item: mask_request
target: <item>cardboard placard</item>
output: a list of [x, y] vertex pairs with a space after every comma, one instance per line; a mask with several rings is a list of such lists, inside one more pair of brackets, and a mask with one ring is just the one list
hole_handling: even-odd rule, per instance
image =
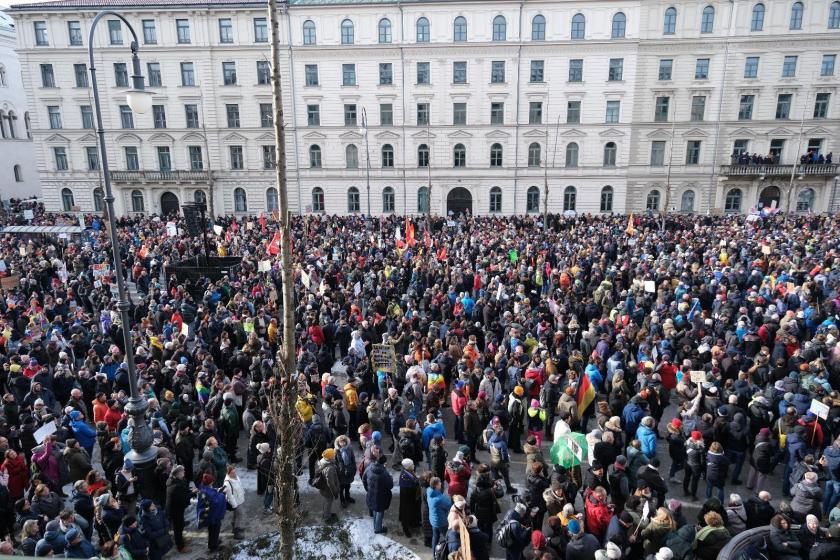
[[373, 364], [375, 369], [392, 373], [396, 371], [396, 358], [394, 346], [389, 344], [373, 344], [371, 351], [371, 361]]
[[57, 428], [55, 422], [51, 421], [40, 428], [33, 433], [34, 438], [39, 445], [44, 441], [46, 437], [56, 432]]
[[271, 262], [268, 260], [263, 260], [258, 262], [258, 271], [261, 272], [269, 272], [271, 269]]
[[644, 283], [644, 291], [648, 293], [656, 293], [656, 290], [655, 281], [649, 280], [645, 280]]
[[705, 371], [701, 370], [691, 370], [690, 373], [690, 378], [692, 382], [696, 384], [700, 384], [705, 383], [707, 379], [706, 375], [707, 375]]
[[91, 265], [92, 270], [94, 278], [100, 278], [98, 277], [108, 276], [110, 273], [110, 264], [104, 263], [99, 264], [95, 264]]
[[815, 415], [824, 420], [827, 420], [830, 410], [829, 406], [815, 399], [813, 399], [810, 406], [809, 411], [814, 413]]
[[20, 274], [14, 274], [1, 278], [0, 279], [0, 287], [5, 290], [14, 289], [20, 285]]
[[761, 250], [762, 254], [766, 255], [770, 255], [771, 253], [771, 247], [768, 245], [762, 245]]

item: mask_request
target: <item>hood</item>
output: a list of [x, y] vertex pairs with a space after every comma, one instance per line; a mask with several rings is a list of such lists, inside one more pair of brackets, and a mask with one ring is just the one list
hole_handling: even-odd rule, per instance
[[532, 445], [527, 442], [523, 444], [523, 449], [526, 454], [536, 453], [540, 453], [542, 450], [538, 447], [534, 445]]

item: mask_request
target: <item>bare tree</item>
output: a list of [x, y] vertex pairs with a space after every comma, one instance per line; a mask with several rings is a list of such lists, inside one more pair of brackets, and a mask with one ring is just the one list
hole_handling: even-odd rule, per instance
[[271, 27], [271, 76], [274, 107], [275, 159], [276, 179], [279, 198], [279, 217], [281, 234], [282, 323], [282, 341], [277, 357], [278, 366], [276, 382], [270, 396], [271, 412], [278, 438], [274, 467], [277, 504], [276, 508], [280, 531], [280, 559], [293, 560], [296, 524], [298, 517], [296, 506], [297, 479], [294, 467], [299, 440], [300, 422], [294, 407], [296, 400], [296, 369], [294, 315], [294, 284], [291, 248], [291, 213], [289, 209], [287, 188], [284, 119], [280, 70], [279, 31], [279, 18], [277, 0], [268, 0], [269, 19]]

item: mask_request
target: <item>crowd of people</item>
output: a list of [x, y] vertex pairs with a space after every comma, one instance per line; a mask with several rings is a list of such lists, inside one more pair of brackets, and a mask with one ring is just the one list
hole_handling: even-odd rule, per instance
[[[763, 155], [757, 153], [741, 152], [735, 151], [731, 156], [731, 161], [732, 165], [778, 165], [780, 162], [780, 152], [775, 152]], [[799, 159], [799, 164], [832, 164], [833, 160], [833, 152], [824, 155], [817, 150], [809, 150], [808, 152], [801, 155]]]
[[[748, 528], [770, 525], [765, 555], [786, 560], [826, 558], [840, 550], [840, 342], [837, 323], [840, 310], [840, 219], [829, 216], [772, 217], [748, 223], [742, 216], [669, 215], [661, 231], [658, 217], [552, 216], [545, 232], [533, 217], [416, 218], [315, 215], [293, 219], [297, 403], [303, 434], [299, 447], [299, 486], [310, 485], [322, 496], [322, 521], [332, 523], [363, 494], [373, 532], [421, 539], [437, 559], [483, 560], [502, 550], [508, 559], [714, 559], [732, 536]], [[228, 520], [234, 540], [244, 537], [244, 504], [254, 490], [266, 514], [272, 512], [276, 431], [268, 410], [275, 393], [275, 365], [282, 329], [280, 264], [268, 242], [279, 225], [269, 216], [217, 218], [212, 251], [242, 257], [242, 263], [219, 281], [180, 282], [161, 268], [202, 253], [202, 238], [168, 234], [166, 219], [137, 216], [119, 219], [118, 236], [127, 278], [137, 289], [127, 326], [122, 325], [111, 286], [110, 244], [99, 217], [87, 216], [88, 231], [78, 239], [0, 237], [0, 379], [4, 393], [0, 422], [0, 552], [44, 557], [160, 559], [171, 551], [186, 554], [185, 523], [207, 528], [209, 552], [219, 551], [222, 526]], [[130, 459], [126, 407], [129, 391], [123, 329], [128, 327], [157, 451], [151, 484], [141, 484]], [[588, 444], [584, 458], [566, 467], [551, 460], [550, 447], [570, 433], [584, 434]], [[33, 224], [77, 223], [77, 218], [37, 212]], [[389, 366], [374, 359], [373, 346], [389, 344], [397, 361]], [[256, 489], [242, 484], [238, 470], [256, 470]], [[782, 476], [782, 496], [770, 496], [772, 476]]]

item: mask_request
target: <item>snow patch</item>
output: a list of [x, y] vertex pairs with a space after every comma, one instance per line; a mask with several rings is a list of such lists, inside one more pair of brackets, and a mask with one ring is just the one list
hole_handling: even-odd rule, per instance
[[[371, 520], [349, 519], [333, 524], [299, 528], [296, 533], [296, 560], [330, 560], [356, 558], [367, 560], [421, 560], [419, 556], [404, 546], [384, 536], [373, 534]], [[231, 560], [261, 560], [265, 558], [279, 558], [279, 533], [270, 533], [238, 545], [232, 553]]]

